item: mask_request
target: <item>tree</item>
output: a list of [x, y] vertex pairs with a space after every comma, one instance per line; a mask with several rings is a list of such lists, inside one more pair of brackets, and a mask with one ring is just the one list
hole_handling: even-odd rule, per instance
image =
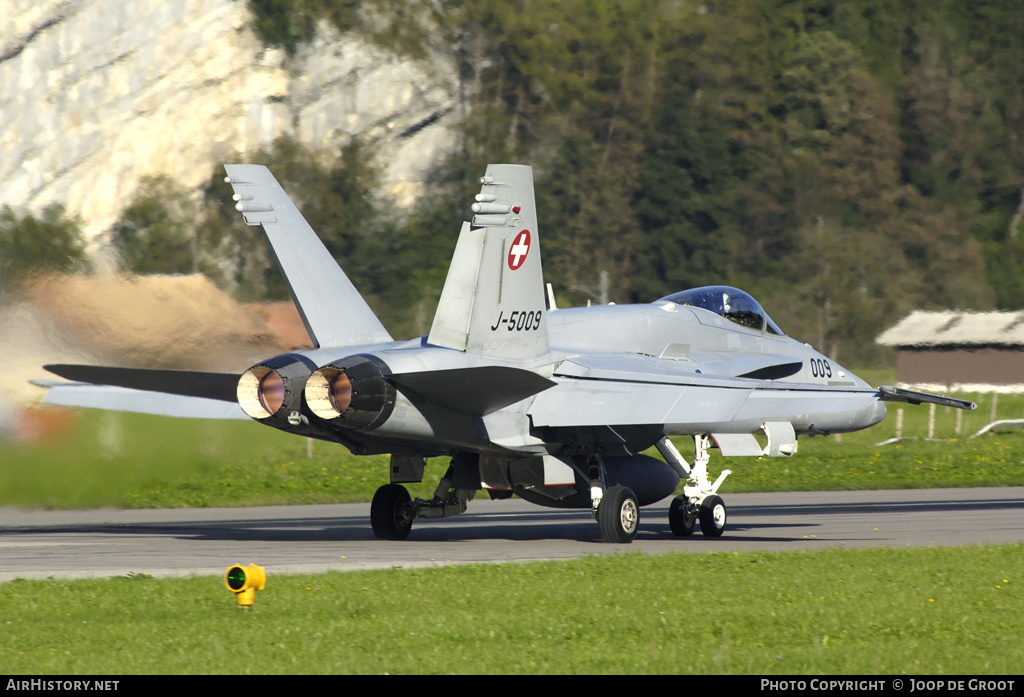
[[783, 174], [780, 123], [769, 108], [777, 98], [773, 81], [789, 41], [778, 27], [785, 15], [762, 22], [750, 21], [752, 9], [741, 2], [742, 11], [730, 6], [693, 14], [662, 30], [664, 63], [658, 67], [660, 91], [656, 116], [648, 130], [641, 181], [634, 206], [643, 231], [638, 250], [637, 300], [656, 298], [672, 290], [718, 282], [748, 286], [757, 278], [772, 275], [775, 263], [786, 255], [791, 245], [786, 224], [788, 195]]
[[30, 213], [19, 215], [7, 204], [0, 211], [0, 291], [10, 290], [13, 285], [34, 274], [52, 272], [67, 272], [88, 269], [88, 262], [79, 219], [67, 215], [62, 205], [54, 204], [45, 208], [38, 218]]
[[198, 207], [189, 193], [168, 177], [144, 177], [135, 199], [123, 212], [111, 231], [111, 242], [120, 257], [122, 270], [140, 274], [185, 274], [198, 272], [200, 264], [199, 240], [195, 229]]
[[[252, 160], [269, 162], [348, 274], [398, 334], [426, 332], [464, 210], [488, 161], [533, 164], [547, 275], [571, 303], [599, 297], [606, 276], [613, 301], [646, 301], [687, 286], [723, 281], [755, 293], [788, 330], [816, 341], [831, 354], [873, 361], [862, 349], [881, 326], [913, 307], [1024, 307], [1024, 242], [1017, 233], [1024, 185], [1024, 102], [1024, 17], [1017, 0], [981, 0], [969, 3], [885, 2], [881, 0], [726, 0], [695, 4], [642, 0], [598, 4], [584, 0], [388, 0], [370, 4], [342, 0], [249, 0], [266, 40], [295, 51], [321, 19], [408, 57], [448, 51], [458, 67], [465, 118], [458, 151], [438, 168], [419, 206], [407, 216], [393, 215], [375, 194], [379, 183], [367, 145], [353, 142], [337, 153], [314, 153], [284, 140]], [[262, 242], [239, 224], [219, 193], [198, 217], [198, 266], [247, 297], [275, 296], [284, 291]]]

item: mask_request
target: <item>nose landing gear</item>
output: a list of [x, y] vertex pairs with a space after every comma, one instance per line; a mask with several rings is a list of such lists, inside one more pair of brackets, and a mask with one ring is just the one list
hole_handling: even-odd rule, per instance
[[668, 463], [686, 478], [684, 493], [674, 498], [669, 507], [669, 525], [674, 535], [683, 537], [692, 535], [696, 524], [699, 520], [701, 533], [708, 537], [720, 537], [726, 528], [727, 509], [723, 500], [717, 494], [718, 489], [732, 470], [723, 470], [714, 483], [710, 482], [707, 475], [710, 441], [708, 435], [694, 436], [695, 451], [694, 464], [690, 467], [666, 435], [657, 443], [657, 448]]

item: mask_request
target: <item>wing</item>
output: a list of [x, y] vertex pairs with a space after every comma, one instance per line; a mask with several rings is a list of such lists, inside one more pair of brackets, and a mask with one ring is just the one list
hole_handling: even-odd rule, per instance
[[37, 385], [50, 388], [43, 402], [47, 404], [95, 408], [180, 417], [219, 419], [249, 419], [237, 404], [236, 397], [238, 376], [229, 374], [166, 370], [154, 370], [59, 364], [43, 366], [47, 370], [73, 381], [68, 383], [48, 380], [32, 381]]
[[391, 342], [392, 338], [363, 299], [269, 170], [263, 165], [225, 165], [227, 179], [235, 191], [236, 206], [249, 226], [262, 226], [295, 303], [311, 338], [317, 347], [346, 347]]
[[43, 401], [44, 404], [105, 409], [177, 417], [215, 419], [236, 419], [251, 420], [236, 403], [232, 404], [220, 400], [159, 393], [112, 386], [83, 383], [71, 383], [43, 380], [35, 380], [34, 384], [50, 389]]

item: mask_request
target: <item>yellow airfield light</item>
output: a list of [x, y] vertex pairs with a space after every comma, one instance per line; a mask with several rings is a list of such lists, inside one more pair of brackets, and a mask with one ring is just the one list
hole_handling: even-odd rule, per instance
[[254, 604], [256, 590], [264, 590], [266, 583], [266, 574], [263, 567], [250, 563], [247, 568], [238, 563], [226, 569], [224, 579], [227, 589], [235, 593], [238, 605], [247, 610]]

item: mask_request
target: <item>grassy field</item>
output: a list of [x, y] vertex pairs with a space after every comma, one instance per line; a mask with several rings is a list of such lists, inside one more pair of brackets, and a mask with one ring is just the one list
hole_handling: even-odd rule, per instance
[[310, 576], [271, 576], [251, 611], [241, 611], [218, 578], [13, 581], [0, 587], [0, 664], [7, 674], [442, 673], [523, 674], [547, 673], [862, 674], [1017, 674], [1024, 663], [1024, 544], [956, 549], [875, 549], [785, 553], [622, 555], [556, 562], [339, 573]]
[[320, 442], [312, 445], [312, 458], [307, 457], [307, 441], [251, 422], [180, 419], [84, 409], [69, 410], [68, 427], [46, 434], [40, 442], [29, 444], [10, 442], [0, 446], [4, 466], [0, 472], [0, 505], [58, 508], [124, 507], [128, 508], [233, 506], [368, 501], [376, 488], [387, 479], [387, 459], [383, 457], [356, 458], [341, 446]]
[[[142, 575], [102, 580], [13, 581], [0, 585], [0, 664], [7, 674], [352, 673], [1015, 674], [1024, 663], [1022, 596], [1024, 544], [965, 548], [833, 550], [791, 553], [622, 555], [561, 562], [337, 573], [314, 576], [272, 576], [251, 612], [240, 612], [219, 578], [155, 579]], [[388, 475], [385, 457], [355, 458], [339, 446], [308, 442], [249, 422], [210, 422], [80, 410], [45, 410], [32, 415], [41, 424], [34, 442], [0, 441], [0, 505], [59, 508], [222, 506], [367, 501]], [[979, 410], [963, 414], [959, 435], [951, 410], [935, 410], [934, 440], [927, 440], [928, 407], [904, 407], [903, 441], [878, 446], [894, 435], [895, 414], [875, 429], [838, 438], [804, 438], [794, 459], [712, 458], [713, 475], [726, 466], [734, 472], [723, 489], [728, 492], [1024, 485], [1024, 435], [1016, 431], [966, 439], [990, 420], [989, 398], [978, 396]], [[1001, 396], [997, 418], [1020, 418], [1024, 397]], [[447, 463], [439, 459], [428, 464], [427, 479], [413, 494], [428, 496]], [[687, 439], [679, 439], [684, 456], [691, 451]]]
[[[318, 441], [310, 445], [307, 441], [251, 422], [176, 419], [82, 409], [39, 412], [63, 427], [49, 429], [34, 444], [0, 441], [0, 505], [59, 508], [120, 507], [202, 507], [367, 501], [388, 476], [386, 457], [353, 457], [341, 446]], [[940, 408], [935, 411], [934, 440], [928, 440], [928, 406], [891, 405], [889, 419], [872, 429], [839, 437], [801, 438], [798, 454], [792, 458], [721, 458], [713, 451], [712, 472], [729, 467], [734, 473], [725, 484], [724, 492], [916, 488], [1024, 485], [1024, 432], [1007, 432], [967, 438], [990, 421], [991, 396], [967, 395], [980, 403], [978, 410], [961, 413], [960, 434], [956, 434], [956, 410]], [[429, 461], [425, 483], [413, 489], [414, 495], [429, 496], [447, 465], [446, 458]], [[996, 418], [1019, 418], [1024, 412], [1024, 396], [1001, 395]], [[903, 440], [886, 445], [875, 445], [895, 436], [896, 408], [903, 409]], [[690, 439], [677, 440], [684, 457], [693, 453]]]

